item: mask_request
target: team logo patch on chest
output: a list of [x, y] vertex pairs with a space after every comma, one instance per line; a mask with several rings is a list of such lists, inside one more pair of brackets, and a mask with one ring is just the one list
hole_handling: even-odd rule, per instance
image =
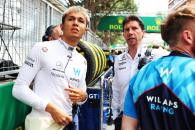
[[34, 65], [35, 60], [32, 58], [31, 57], [27, 57], [24, 63], [29, 66], [31, 67], [35, 66]]
[[73, 68], [73, 71], [75, 76], [79, 76], [81, 71], [80, 68]]
[[124, 61], [117, 64], [120, 66], [121, 66], [125, 64], [127, 62]]

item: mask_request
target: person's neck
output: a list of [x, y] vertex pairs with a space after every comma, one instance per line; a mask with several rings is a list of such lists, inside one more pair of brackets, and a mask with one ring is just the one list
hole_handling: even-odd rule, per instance
[[128, 52], [132, 58], [133, 59], [134, 59], [137, 53], [138, 47], [139, 46], [132, 46], [128, 48]]
[[171, 47], [172, 52], [173, 51], [177, 51], [188, 55], [192, 57], [193, 58], [195, 58], [195, 56], [192, 52], [188, 47], [180, 46], [174, 46], [176, 47]]
[[67, 39], [66, 37], [62, 37], [61, 39], [68, 44], [74, 47], [77, 46], [77, 45], [79, 41], [80, 40], [72, 39]]

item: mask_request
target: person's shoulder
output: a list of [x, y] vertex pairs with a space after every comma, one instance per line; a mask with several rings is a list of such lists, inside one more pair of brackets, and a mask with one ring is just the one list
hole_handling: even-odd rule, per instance
[[168, 56], [163, 56], [159, 58], [152, 60], [151, 62], [147, 64], [147, 68], [151, 69], [154, 68], [159, 68], [157, 69], [164, 67], [176, 67], [189, 66], [187, 67], [188, 69], [191, 68], [194, 70], [195, 70], [195, 62], [194, 58], [187, 57], [183, 56], [174, 56], [166, 55]]
[[194, 71], [195, 69], [194, 65], [195, 67], [195, 59], [190, 57], [183, 57], [179, 56], [181, 57], [175, 57], [175, 61], [178, 63], [175, 63], [181, 66], [187, 65], [188, 67], [187, 68], [191, 67], [191, 69], [192, 67]]
[[120, 61], [125, 59], [126, 58], [126, 54], [128, 53], [124, 52], [120, 54], [115, 56], [115, 61]]
[[74, 50], [76, 55], [78, 59], [85, 61], [86, 61], [85, 57], [80, 53], [75, 50]]
[[150, 71], [149, 72], [153, 71], [154, 72], [158, 70], [159, 69], [155, 69], [163, 66], [166, 66], [167, 62], [166, 58], [165, 57], [161, 57], [157, 59], [153, 59], [142, 67], [140, 70], [140, 71], [146, 73], [144, 72], [148, 72], [149, 69]]
[[36, 42], [33, 46], [32, 44], [32, 49], [37, 49], [41, 47], [43, 43], [44, 42]]
[[46, 41], [38, 43], [37, 47], [38, 46], [41, 48], [52, 48], [61, 47], [61, 45], [59, 41], [60, 40], [53, 40], [49, 41]]
[[76, 56], [77, 62], [82, 63], [82, 66], [83, 64], [86, 68], [87, 66], [87, 61], [85, 57], [81, 54], [75, 50], [75, 54]]
[[46, 41], [40, 42], [40, 45], [45, 46], [51, 46], [57, 44], [61, 45], [59, 44], [59, 40], [52, 40], [50, 41]]
[[33, 50], [40, 50], [44, 52], [47, 52], [49, 48], [54, 48], [52, 47], [56, 45], [54, 43], [57, 41], [45, 41], [43, 42], [39, 42], [35, 43], [32, 47]]
[[40, 42], [37, 42], [33, 45], [39, 47], [49, 45], [49, 43], [53, 42], [51, 41], [44, 41]]

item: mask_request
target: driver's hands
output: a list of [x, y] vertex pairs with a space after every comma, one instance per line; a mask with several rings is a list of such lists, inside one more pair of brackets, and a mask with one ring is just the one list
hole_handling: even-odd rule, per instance
[[87, 93], [79, 88], [75, 87], [69, 86], [69, 88], [65, 88], [65, 91], [67, 91], [69, 96], [70, 100], [74, 103], [85, 101], [87, 97]]
[[68, 115], [63, 111], [59, 108], [53, 104], [52, 103], [48, 103], [48, 105], [46, 107], [45, 111], [49, 112], [54, 120], [57, 124], [65, 126], [71, 122], [72, 122], [72, 116]]

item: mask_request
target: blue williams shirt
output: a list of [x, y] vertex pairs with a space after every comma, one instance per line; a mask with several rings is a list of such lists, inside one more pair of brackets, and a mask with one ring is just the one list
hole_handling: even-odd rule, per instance
[[134, 118], [138, 119], [142, 130], [195, 130], [195, 59], [188, 56], [184, 54], [177, 52], [173, 52], [169, 55], [156, 60], [143, 67], [135, 76], [130, 82], [130, 86], [129, 86], [125, 100], [124, 107], [124, 115]]

